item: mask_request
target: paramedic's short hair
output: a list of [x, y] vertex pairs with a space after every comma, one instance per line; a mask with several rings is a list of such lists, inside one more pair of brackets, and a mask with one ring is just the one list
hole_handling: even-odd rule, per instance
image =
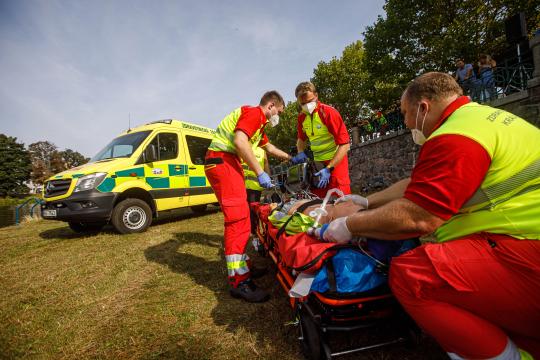
[[297, 98], [303, 95], [308, 92], [312, 92], [315, 94], [317, 93], [316, 88], [314, 84], [310, 82], [300, 82], [302, 83], [298, 84], [295, 90], [295, 97]]
[[276, 91], [272, 90], [267, 92], [262, 96], [259, 106], [263, 106], [272, 101], [274, 102], [276, 106], [285, 106], [285, 104], [284, 100], [280, 94]]
[[414, 104], [423, 99], [434, 101], [445, 99], [455, 95], [460, 96], [464, 94], [462, 89], [451, 75], [438, 72], [429, 72], [416, 78], [409, 84], [404, 93], [404, 98], [410, 104]]

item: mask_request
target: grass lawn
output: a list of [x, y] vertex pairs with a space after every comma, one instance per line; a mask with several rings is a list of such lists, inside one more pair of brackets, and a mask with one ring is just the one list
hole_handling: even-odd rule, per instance
[[[144, 234], [120, 235], [107, 228], [99, 234], [83, 236], [73, 233], [65, 223], [50, 221], [28, 221], [17, 227], [0, 228], [0, 358], [78, 359], [83, 358], [110, 359], [151, 359], [156, 358], [193, 359], [301, 359], [296, 327], [286, 325], [292, 318], [292, 310], [272, 271], [257, 282], [272, 292], [272, 300], [262, 304], [250, 304], [231, 298], [228, 293], [222, 247], [223, 215], [217, 211], [195, 216], [186, 210], [173, 218], [158, 221]], [[399, 345], [388, 349], [372, 351], [352, 358], [364, 359], [444, 359], [444, 353], [427, 337], [420, 348], [412, 349]], [[256, 263], [270, 265], [269, 260], [253, 256]]]

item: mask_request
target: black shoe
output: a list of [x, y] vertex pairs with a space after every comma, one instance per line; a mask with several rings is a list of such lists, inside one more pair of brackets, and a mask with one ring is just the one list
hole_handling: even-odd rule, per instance
[[252, 266], [250, 269], [250, 273], [251, 277], [252, 278], [256, 279], [261, 277], [265, 275], [268, 271], [268, 270], [266, 267], [262, 268], [260, 268]]
[[266, 291], [258, 287], [249, 279], [242, 282], [236, 288], [232, 288], [228, 291], [230, 291], [231, 296], [242, 299], [248, 302], [264, 302], [268, 300], [270, 296]]

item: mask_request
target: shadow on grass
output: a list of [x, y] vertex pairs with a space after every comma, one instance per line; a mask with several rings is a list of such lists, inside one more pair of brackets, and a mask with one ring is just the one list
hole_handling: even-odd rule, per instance
[[[92, 237], [105, 234], [112, 234], [110, 235], [118, 234], [110, 224], [106, 225], [101, 231], [90, 231], [83, 233], [77, 233], [70, 229], [66, 222], [65, 227], [51, 229], [43, 231], [39, 235], [42, 239], [49, 240], [65, 240]], [[151, 226], [156, 226], [187, 219], [197, 218], [209, 215], [214, 214], [220, 211], [219, 207], [211, 206], [205, 212], [199, 213], [195, 213], [188, 208], [186, 208], [175, 210], [161, 214], [158, 219], [154, 219]]]
[[84, 238], [93, 237], [97, 236], [101, 234], [113, 234], [115, 233], [113, 228], [108, 226], [100, 231], [94, 231], [82, 233], [77, 233], [70, 229], [68, 225], [64, 227], [51, 229], [43, 231], [38, 235], [43, 239], [48, 240], [64, 240]]
[[[275, 273], [270, 266], [270, 260], [261, 258], [256, 255], [250, 254], [253, 261], [257, 266], [269, 266], [269, 274], [255, 281], [271, 293], [272, 297], [269, 302], [258, 304], [250, 304], [229, 296], [226, 275], [226, 265], [224, 259], [222, 247], [223, 236], [193, 233], [176, 233], [175, 238], [155, 246], [150, 247], [145, 250], [145, 256], [147, 260], [167, 266], [173, 272], [189, 275], [197, 284], [205, 287], [214, 292], [217, 304], [212, 310], [211, 314], [215, 324], [221, 326], [226, 326], [226, 331], [236, 334], [246, 332], [255, 342], [255, 348], [264, 348], [264, 358], [283, 358], [283, 354], [298, 354], [298, 348], [296, 344], [296, 328], [284, 325], [292, 319], [292, 312], [287, 299], [275, 278]], [[220, 260], [210, 260], [182, 251], [182, 247], [191, 244], [196, 244], [220, 249]]]

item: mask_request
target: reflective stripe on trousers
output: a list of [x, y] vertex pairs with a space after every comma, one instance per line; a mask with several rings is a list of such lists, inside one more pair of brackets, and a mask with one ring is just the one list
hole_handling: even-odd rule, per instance
[[228, 276], [242, 275], [249, 272], [248, 264], [249, 256], [246, 254], [233, 254], [231, 255], [226, 255], [225, 257], [227, 264], [227, 268]]

